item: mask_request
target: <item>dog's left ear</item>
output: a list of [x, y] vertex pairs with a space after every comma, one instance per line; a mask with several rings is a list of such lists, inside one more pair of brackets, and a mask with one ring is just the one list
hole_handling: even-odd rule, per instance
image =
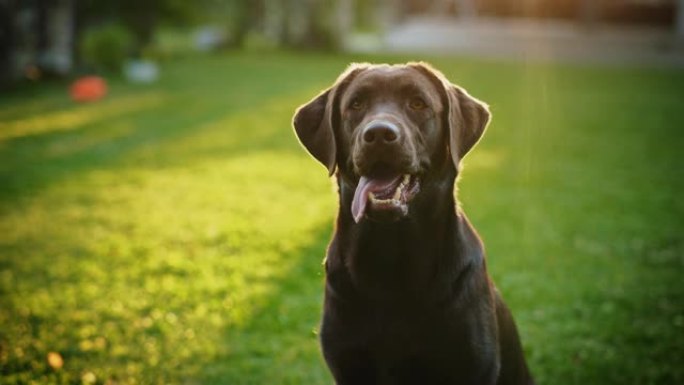
[[491, 115], [487, 104], [473, 97], [462, 88], [450, 83], [443, 74], [425, 63], [411, 63], [409, 64], [428, 76], [436, 86], [442, 89], [446, 115], [445, 119], [449, 132], [449, 150], [454, 166], [459, 169], [460, 161], [472, 148], [482, 136], [490, 120]]
[[445, 87], [449, 102], [449, 115], [448, 119], [450, 132], [449, 145], [452, 160], [457, 170], [459, 166], [460, 161], [472, 148], [481, 138], [490, 120], [491, 115], [488, 106], [483, 102], [469, 95], [464, 89], [446, 82]]

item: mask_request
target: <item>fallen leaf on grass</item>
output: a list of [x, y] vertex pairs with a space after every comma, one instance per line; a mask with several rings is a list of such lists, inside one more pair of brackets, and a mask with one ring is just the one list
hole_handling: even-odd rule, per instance
[[47, 361], [50, 367], [55, 370], [58, 370], [62, 368], [64, 363], [62, 356], [59, 353], [55, 352], [49, 352], [47, 355]]
[[92, 372], [87, 372], [83, 374], [81, 379], [83, 384], [86, 385], [94, 384], [97, 380], [96, 375]]

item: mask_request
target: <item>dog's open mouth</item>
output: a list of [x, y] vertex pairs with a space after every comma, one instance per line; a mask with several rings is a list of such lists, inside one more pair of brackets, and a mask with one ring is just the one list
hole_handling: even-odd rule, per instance
[[354, 219], [358, 224], [365, 215], [374, 219], [385, 220], [396, 220], [408, 215], [408, 204], [418, 192], [420, 188], [419, 179], [417, 176], [409, 174], [401, 174], [381, 177], [372, 177], [362, 176], [360, 179], [356, 189], [352, 204], [352, 214]]

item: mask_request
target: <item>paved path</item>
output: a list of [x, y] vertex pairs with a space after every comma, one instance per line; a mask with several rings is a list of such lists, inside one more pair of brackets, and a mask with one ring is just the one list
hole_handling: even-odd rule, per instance
[[409, 53], [452, 54], [537, 61], [541, 60], [663, 66], [684, 68], [684, 44], [676, 42], [671, 31], [662, 28], [648, 27], [625, 27], [600, 25], [588, 30], [577, 23], [558, 21], [546, 21], [515, 19], [494, 19], [480, 18], [474, 21], [434, 17], [414, 17], [391, 28], [381, 37], [356, 35], [349, 40], [348, 49], [358, 52], [396, 52]]

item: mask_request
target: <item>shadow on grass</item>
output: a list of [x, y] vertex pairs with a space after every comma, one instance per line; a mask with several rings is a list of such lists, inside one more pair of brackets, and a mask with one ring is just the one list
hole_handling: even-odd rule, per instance
[[321, 310], [324, 281], [324, 271], [322, 262], [332, 229], [331, 224], [319, 226], [306, 246], [282, 254], [282, 262], [288, 266], [273, 282], [270, 294], [252, 304], [253, 310], [249, 318], [226, 326], [221, 340], [215, 342], [220, 345], [217, 356], [201, 368], [195, 384], [322, 384], [331, 382], [319, 351], [317, 332]]

